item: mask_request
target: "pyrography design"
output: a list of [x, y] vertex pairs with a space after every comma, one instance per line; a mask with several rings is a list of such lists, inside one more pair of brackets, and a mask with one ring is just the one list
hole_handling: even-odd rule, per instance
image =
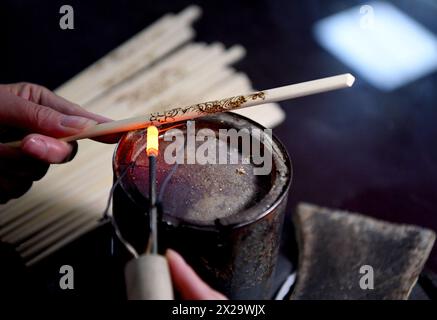
[[246, 96], [242, 95], [224, 99], [201, 103], [189, 106], [188, 107], [176, 108], [167, 111], [155, 112], [150, 114], [148, 121], [153, 122], [165, 123], [169, 121], [175, 121], [177, 116], [193, 113], [193, 114], [202, 115], [228, 111], [240, 108], [247, 101], [260, 99], [265, 100], [265, 93], [261, 91]]

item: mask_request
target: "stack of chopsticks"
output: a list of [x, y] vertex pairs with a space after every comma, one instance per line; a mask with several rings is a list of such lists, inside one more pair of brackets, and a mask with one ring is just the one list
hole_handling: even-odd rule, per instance
[[[167, 14], [95, 63], [57, 89], [56, 93], [76, 103], [93, 112], [102, 114], [113, 119], [121, 119], [205, 101], [213, 100], [253, 91], [250, 81], [246, 75], [233, 69], [231, 65], [244, 57], [245, 51], [240, 45], [227, 49], [220, 43], [208, 44], [191, 42], [195, 34], [191, 25], [201, 14], [200, 8], [192, 6], [177, 14]], [[27, 194], [0, 207], [0, 240], [13, 244], [29, 266], [34, 264], [98, 225], [112, 184], [112, 156], [115, 145], [105, 145], [82, 139], [79, 143], [79, 153], [71, 163], [51, 167], [45, 178], [35, 184]], [[275, 104], [236, 111], [268, 127], [273, 127], [284, 119], [283, 111]]]

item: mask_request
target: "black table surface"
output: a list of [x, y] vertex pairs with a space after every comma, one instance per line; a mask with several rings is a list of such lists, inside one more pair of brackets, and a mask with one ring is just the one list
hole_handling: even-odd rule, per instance
[[[290, 216], [297, 203], [303, 201], [325, 206], [355, 211], [389, 221], [414, 224], [437, 230], [437, 118], [436, 97], [437, 74], [434, 73], [390, 93], [378, 91], [358, 77], [355, 86], [351, 89], [331, 92], [281, 103], [287, 115], [286, 120], [273, 132], [284, 142], [292, 159], [294, 170], [294, 177], [287, 212]], [[0, 83], [28, 81], [41, 84], [53, 89], [67, 80], [167, 12], [178, 12], [191, 3], [198, 3], [204, 10], [203, 16], [195, 25], [197, 36], [195, 40], [209, 42], [220, 41], [229, 46], [239, 43], [247, 48], [247, 57], [236, 65], [237, 69], [247, 72], [256, 88], [263, 89], [351, 71], [347, 67], [321, 48], [314, 40], [311, 30], [314, 22], [328, 15], [365, 2], [340, 0], [326, 1], [317, 0], [299, 1], [183, 1], [69, 1], [75, 12], [75, 30], [62, 31], [59, 27], [59, 9], [64, 1], [32, 1], [3, 0], [0, 4], [0, 30], [2, 45], [0, 52]], [[430, 1], [414, 1], [401, 0], [392, 2], [437, 34], [436, 6]], [[434, 248], [427, 266], [437, 272], [437, 252]], [[285, 243], [291, 243], [292, 234], [286, 232]], [[288, 223], [285, 230], [292, 229]]]

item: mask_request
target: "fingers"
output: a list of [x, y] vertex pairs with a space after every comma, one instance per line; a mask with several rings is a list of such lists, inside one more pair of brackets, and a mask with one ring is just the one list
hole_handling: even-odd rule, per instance
[[[41, 86], [27, 83], [18, 83], [9, 85], [0, 85], [0, 96], [2, 103], [0, 106], [0, 124], [4, 124], [10, 126], [25, 129], [34, 133], [38, 133], [54, 137], [62, 137], [75, 134], [87, 128], [97, 124], [112, 121], [111, 119], [87, 111], [76, 104], [72, 103]], [[119, 139], [119, 135], [111, 135], [97, 138], [94, 140], [106, 143], [116, 143]]]
[[76, 134], [86, 128], [98, 123], [94, 120], [78, 116], [65, 115], [48, 107], [36, 104], [6, 92], [1, 92], [1, 98], [2, 102], [0, 106], [0, 124], [21, 128], [33, 132], [55, 137], [59, 137]]
[[[71, 102], [57, 95], [51, 91], [43, 87], [40, 87], [41, 92], [39, 100], [39, 104], [50, 107], [64, 114], [83, 117], [94, 120], [98, 123], [102, 123], [114, 121], [112, 119], [96, 114], [90, 112], [82, 108], [78, 105]], [[98, 137], [93, 140], [105, 143], [116, 143], [120, 138], [121, 134], [113, 134], [110, 135]]]
[[69, 115], [74, 115], [83, 117], [94, 120], [98, 123], [103, 123], [112, 121], [112, 120], [104, 116], [92, 113], [82, 108], [78, 105], [67, 100], [57, 95], [51, 91], [41, 86], [41, 93], [40, 98], [38, 103], [42, 105], [47, 106], [60, 112]]
[[[8, 200], [19, 197], [28, 191], [32, 185], [33, 181], [41, 179], [46, 173], [49, 167], [49, 163], [58, 163], [62, 161], [66, 161], [74, 155], [75, 147], [70, 145], [53, 148], [50, 140], [54, 140], [55, 144], [60, 142], [58, 140], [43, 136], [35, 135], [26, 136], [26, 146], [21, 149], [8, 147], [0, 144], [0, 203], [6, 203]], [[47, 145], [47, 153], [43, 154], [38, 147], [36, 155], [31, 152], [32, 147], [28, 148], [29, 142], [35, 139], [48, 140]]]
[[33, 183], [31, 180], [21, 179], [14, 179], [14, 180], [3, 178], [5, 177], [0, 176], [0, 204], [5, 204], [8, 200], [20, 197], [22, 195], [28, 191], [31, 187]]
[[[37, 85], [24, 83], [9, 85], [0, 85], [0, 92], [2, 104], [0, 106], [0, 124], [21, 128], [25, 129], [29, 131], [55, 137], [61, 137], [76, 134], [83, 130], [96, 124], [111, 121], [110, 119], [87, 111], [77, 105], [66, 100], [47, 89]], [[115, 142], [117, 137], [107, 137], [99, 139], [104, 142]]]
[[63, 163], [67, 161], [71, 160], [77, 150], [74, 144], [70, 144], [51, 137], [46, 136], [37, 134], [30, 134], [23, 139], [21, 145], [21, 150], [26, 154], [30, 156], [45, 162], [53, 164]]
[[226, 297], [213, 289], [206, 284], [194, 271], [177, 252], [170, 249], [165, 253], [168, 261], [173, 283], [176, 289], [180, 294], [182, 299], [193, 300], [224, 300]]
[[[22, 140], [20, 149], [8, 147], [0, 143], [0, 162], [7, 163], [5, 162], [12, 163], [16, 166], [18, 166], [23, 170], [25, 170], [26, 166], [32, 166], [37, 170], [39, 169], [39, 165], [48, 167], [48, 164], [54, 164], [63, 163], [72, 160], [77, 152], [78, 148], [77, 143], [67, 143], [47, 136], [36, 134], [30, 134]], [[41, 160], [37, 162], [33, 161], [36, 159]]]
[[49, 164], [34, 159], [29, 156], [23, 154], [20, 158], [16, 159], [9, 159], [1, 157], [0, 160], [0, 166], [1, 168], [0, 173], [2, 177], [10, 179], [14, 181], [24, 179], [33, 181], [37, 181], [41, 179], [46, 173], [49, 167]]
[[20, 149], [13, 148], [0, 144], [0, 203], [4, 203], [10, 199], [21, 196], [30, 188], [33, 182], [42, 178], [48, 170], [49, 164], [66, 162], [72, 159], [77, 151], [77, 143], [66, 143], [55, 138], [76, 134], [89, 127], [96, 125], [97, 123], [110, 121], [109, 119], [93, 114], [39, 86], [30, 84], [16, 84], [14, 85], [0, 85], [0, 124], [14, 131], [21, 128], [26, 132], [33, 132], [22, 140]]
[[0, 157], [3, 159], [9, 159], [13, 160], [20, 159], [23, 155], [22, 151], [20, 150], [21, 149], [8, 147], [0, 143]]
[[0, 88], [3, 87], [7, 88], [13, 94], [34, 103], [45, 106], [67, 115], [73, 115], [88, 118], [94, 120], [98, 123], [113, 121], [106, 117], [89, 112], [82, 108], [78, 105], [63, 98], [46, 88], [42, 86], [30, 83], [21, 82], [23, 83], [18, 83], [6, 85], [0, 85]]
[[0, 144], [0, 203], [4, 203], [13, 198], [16, 198], [28, 191], [34, 181], [39, 180], [46, 172], [49, 166], [49, 165], [25, 155], [21, 150], [4, 146]]

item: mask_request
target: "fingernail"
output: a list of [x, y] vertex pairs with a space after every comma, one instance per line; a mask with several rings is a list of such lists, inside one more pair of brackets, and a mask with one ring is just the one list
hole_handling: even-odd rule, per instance
[[178, 260], [180, 263], [187, 264], [184, 258], [176, 251], [172, 249], [167, 249], [166, 252], [167, 257], [168, 257], [173, 260]]
[[76, 155], [78, 150], [78, 146], [77, 142], [73, 142], [69, 143], [72, 149], [72, 150], [69, 154], [63, 161], [64, 162], [68, 162], [72, 160], [75, 156]]
[[42, 158], [43, 157], [47, 154], [48, 147], [46, 143], [42, 140], [37, 138], [31, 138], [27, 140], [26, 140], [24, 145], [23, 147], [27, 149], [28, 152], [34, 155]]
[[174, 250], [168, 249], [167, 248], [165, 253], [166, 257], [171, 259], [171, 258], [175, 256], [174, 252], [175, 254]]
[[97, 124], [97, 122], [91, 119], [85, 118], [86, 117], [74, 116], [64, 116], [61, 121], [61, 125], [65, 127], [77, 129], [83, 129]]

